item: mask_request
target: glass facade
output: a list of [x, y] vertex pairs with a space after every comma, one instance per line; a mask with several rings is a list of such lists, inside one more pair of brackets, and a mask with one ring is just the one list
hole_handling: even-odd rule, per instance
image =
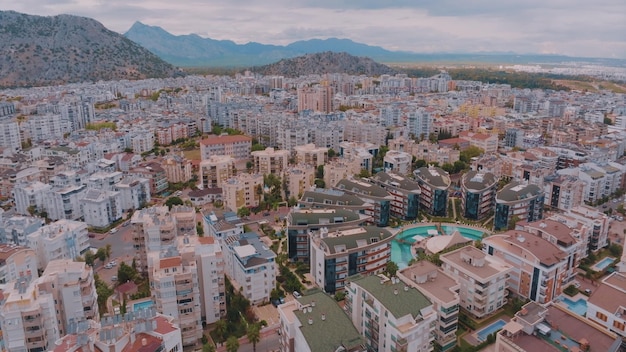
[[496, 204], [496, 209], [494, 219], [494, 228], [496, 231], [503, 230], [508, 228], [509, 216], [509, 206], [504, 204]]
[[464, 214], [465, 218], [474, 220], [478, 220], [479, 209], [480, 201], [480, 194], [467, 192], [465, 199], [465, 210]]
[[448, 192], [445, 190], [436, 189], [434, 191], [432, 209], [431, 215], [435, 216], [446, 216], [447, 204], [447, 198]]

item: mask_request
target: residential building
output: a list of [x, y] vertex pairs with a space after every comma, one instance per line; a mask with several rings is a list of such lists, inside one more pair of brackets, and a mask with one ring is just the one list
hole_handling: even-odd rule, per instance
[[87, 225], [83, 222], [62, 219], [48, 225], [43, 226], [27, 236], [27, 246], [31, 248], [37, 252], [39, 269], [43, 271], [51, 260], [68, 259], [73, 260], [79, 256], [83, 256], [90, 246], [88, 235]]
[[587, 302], [587, 307], [586, 318], [610, 331], [617, 334], [623, 338], [626, 338], [626, 276], [624, 273], [614, 272], [602, 280], [600, 284], [593, 289], [592, 293]]
[[51, 293], [54, 300], [57, 321], [60, 321], [59, 328], [59, 333], [61, 336], [68, 333], [72, 329], [72, 325], [85, 320], [93, 320], [98, 322], [100, 319], [94, 275], [92, 267], [82, 262], [76, 262], [71, 259], [51, 260], [40, 278], [35, 281], [39, 292], [47, 292]]
[[445, 273], [442, 269], [430, 262], [425, 260], [422, 260], [410, 266], [399, 271], [397, 275], [399, 279], [409, 286], [418, 289], [433, 305], [433, 309], [437, 315], [437, 319], [434, 331], [435, 338], [434, 342], [439, 350], [444, 351], [448, 351], [454, 348], [457, 343], [457, 338], [456, 333], [458, 325], [459, 307], [460, 300], [458, 292], [461, 286], [450, 276]]
[[513, 268], [510, 272], [508, 280], [508, 288], [517, 295], [541, 303], [546, 303], [551, 301], [561, 294], [569, 279], [568, 266], [571, 266], [571, 257], [556, 245], [545, 239], [525, 231], [511, 230], [504, 233], [487, 237], [483, 241], [483, 250], [490, 256], [497, 258]]
[[305, 145], [295, 146], [294, 148], [296, 155], [296, 162], [299, 164], [306, 164], [311, 165], [316, 167], [321, 165], [325, 165], [328, 160], [328, 152], [329, 148], [323, 147], [318, 147], [314, 144], [310, 143]]
[[498, 231], [508, 229], [515, 222], [519, 220], [526, 220], [530, 222], [542, 219], [543, 217], [544, 191], [538, 186], [533, 184], [524, 183], [517, 181], [513, 181], [496, 193], [496, 204], [494, 222], [494, 230]]
[[392, 234], [387, 230], [372, 226], [354, 227], [332, 230], [324, 227], [310, 234], [310, 272], [315, 283], [327, 293], [332, 294], [344, 290], [348, 277], [357, 274], [369, 275], [382, 273], [391, 257], [391, 246]]
[[224, 251], [225, 263], [225, 272], [238, 286], [242, 288], [242, 293], [252, 304], [256, 305], [269, 302], [270, 294], [275, 287], [276, 283], [276, 265], [275, 260], [276, 254], [265, 246], [256, 233], [244, 233], [237, 235], [232, 235], [222, 240], [222, 250]]
[[107, 227], [116, 221], [121, 219], [123, 214], [121, 203], [120, 193], [115, 191], [109, 191], [93, 189], [88, 189], [85, 194], [84, 198], [80, 200], [83, 210], [84, 220], [87, 225], [97, 228], [105, 228]]
[[136, 250], [135, 259], [136, 257], [136, 266], [139, 272], [148, 273], [148, 254], [152, 252], [159, 252], [175, 245], [178, 232], [178, 227], [175, 218], [170, 211], [167, 206], [152, 206], [154, 207], [144, 208], [134, 212], [131, 221], [133, 233], [134, 246]]
[[87, 192], [87, 186], [83, 184], [84, 185], [69, 186], [58, 189], [54, 189], [44, 197], [44, 208], [49, 218], [53, 220], [67, 219], [70, 220], [79, 220], [84, 216], [81, 201]]
[[557, 170], [557, 174], [562, 175], [568, 175], [576, 177], [585, 183], [583, 201], [589, 204], [596, 203], [603, 198], [607, 198], [617, 191], [622, 188], [622, 181], [624, 173], [624, 167], [618, 163], [612, 162], [595, 163], [590, 162], [581, 164], [577, 167]]
[[243, 221], [239, 218], [235, 212], [227, 211], [220, 213], [211, 212], [203, 215], [203, 225], [205, 236], [211, 236], [217, 239], [224, 239], [230, 236], [243, 234]]
[[373, 158], [378, 154], [379, 150], [379, 146], [371, 143], [359, 143], [353, 142], [345, 141], [340, 143], [340, 147], [339, 154], [347, 159], [353, 160], [359, 164], [360, 168], [359, 170], [364, 169], [371, 173], [373, 165]]
[[258, 206], [263, 194], [263, 175], [259, 174], [251, 174], [243, 173], [225, 181], [222, 185], [223, 194], [222, 195], [224, 206], [233, 210], [243, 207], [256, 207]]
[[168, 180], [166, 175], [165, 170], [160, 163], [154, 162], [150, 162], [141, 164], [137, 167], [130, 169], [128, 173], [128, 177], [144, 178], [149, 180], [150, 188], [150, 193], [154, 196], [158, 195], [167, 190], [168, 186]]
[[303, 193], [314, 185], [315, 177], [315, 168], [311, 165], [303, 164], [289, 167], [283, 171], [282, 180], [285, 186], [285, 199], [299, 199]]
[[114, 190], [120, 194], [120, 206], [123, 212], [130, 210], [141, 208], [151, 201], [150, 186], [150, 180], [143, 178], [136, 178], [128, 177], [114, 185]]
[[485, 218], [494, 211], [495, 203], [495, 199], [498, 181], [492, 173], [486, 173], [475, 171], [469, 171], [463, 175], [461, 182], [461, 206], [463, 210], [463, 216], [468, 219], [475, 220], [481, 220]]
[[23, 276], [29, 276], [33, 278], [38, 278], [38, 260], [36, 251], [27, 247], [4, 244], [0, 244], [0, 285], [3, 286], [12, 282]]
[[360, 173], [362, 169], [361, 163], [356, 159], [349, 159], [343, 158], [333, 160], [324, 165], [324, 182], [326, 188], [331, 188], [336, 186], [341, 180], [352, 177]]
[[552, 214], [551, 218], [557, 221], [564, 222], [573, 230], [572, 234], [575, 238], [583, 241], [587, 248], [587, 253], [592, 252], [596, 252], [600, 249], [608, 246], [608, 232], [611, 220], [609, 216], [598, 209], [585, 205], [575, 207], [564, 213]]
[[0, 215], [0, 243], [13, 245], [26, 246], [27, 242], [27, 236], [44, 225], [44, 219], [37, 217], [23, 216], [17, 215], [9, 217]]
[[157, 311], [166, 316], [174, 317], [174, 321], [180, 328], [182, 335], [182, 346], [194, 346], [202, 336], [202, 330], [200, 292], [198, 285], [198, 276], [197, 267], [194, 259], [185, 258], [174, 252], [169, 252], [172, 256], [161, 257], [159, 252], [149, 252], [148, 257], [148, 266], [151, 292], [154, 298]]
[[506, 303], [508, 294], [507, 280], [512, 269], [510, 265], [499, 259], [486, 254], [472, 246], [468, 246], [440, 255], [443, 271], [461, 285], [459, 295], [460, 301], [460, 306], [473, 316], [479, 319], [492, 315]]
[[53, 186], [39, 182], [34, 182], [26, 184], [16, 184], [13, 188], [12, 193], [15, 204], [16, 213], [23, 215], [30, 215], [30, 210], [35, 210], [39, 212], [45, 211], [44, 204], [45, 206], [45, 197], [51, 190]]
[[351, 179], [342, 179], [335, 187], [335, 189], [354, 195], [360, 198], [370, 206], [361, 212], [370, 217], [373, 224], [383, 227], [388, 225], [390, 214], [391, 202], [393, 198], [387, 190], [375, 184], [367, 182], [363, 180]]
[[369, 207], [367, 203], [357, 196], [339, 190], [323, 188], [313, 188], [315, 189], [305, 191], [298, 202], [298, 208], [324, 208], [343, 209], [350, 210], [354, 212], [359, 212], [363, 211]]
[[349, 318], [333, 298], [318, 290], [313, 290], [300, 298], [278, 306], [278, 311], [280, 319], [280, 326], [279, 343], [281, 352], [306, 352], [329, 351], [361, 352], [366, 351], [365, 340], [354, 326]]
[[553, 208], [566, 211], [573, 208], [584, 204], [583, 199], [584, 198], [585, 182], [574, 176], [562, 175], [555, 175], [544, 178], [544, 182], [545, 204]]
[[291, 260], [309, 262], [310, 258], [310, 239], [312, 231], [318, 231], [322, 228], [326, 228], [332, 230], [344, 227], [353, 227], [361, 225], [369, 220], [368, 216], [343, 209], [303, 209], [293, 208], [291, 212], [287, 215], [287, 228], [288, 256]]
[[287, 167], [290, 155], [289, 150], [276, 150], [273, 148], [267, 148], [264, 150], [255, 151], [251, 152], [254, 167], [253, 171], [258, 174], [267, 175], [269, 174], [280, 175]]
[[165, 172], [168, 182], [173, 183], [184, 183], [190, 181], [192, 178], [192, 165], [191, 161], [186, 159], [182, 156], [173, 154], [170, 154], [164, 158], [163, 162], [161, 165]]
[[417, 218], [419, 207], [419, 200], [421, 192], [420, 185], [413, 180], [395, 173], [379, 172], [369, 178], [369, 180], [387, 191], [391, 195], [392, 199], [390, 203], [390, 215], [405, 220], [413, 220]]
[[89, 176], [86, 181], [86, 185], [90, 188], [107, 191], [112, 191], [114, 188], [116, 183], [119, 183], [123, 178], [123, 173], [118, 171], [114, 172], [97, 172]]
[[235, 160], [233, 157], [224, 155], [213, 155], [206, 159], [201, 161], [199, 165], [199, 178], [200, 180], [199, 187], [204, 189], [221, 187], [225, 181], [235, 176], [236, 172], [235, 165]]
[[252, 138], [244, 135], [221, 135], [219, 136], [210, 136], [200, 141], [201, 160], [207, 160], [213, 155], [223, 155], [230, 156], [236, 159], [245, 159], [249, 158], [251, 150], [251, 144]]
[[417, 169], [413, 173], [416, 180], [420, 186], [421, 190], [420, 199], [420, 207], [427, 213], [433, 216], [447, 216], [448, 190], [451, 184], [449, 174], [442, 169], [434, 166], [429, 166]]
[[496, 153], [498, 149], [498, 134], [476, 133], [468, 131], [464, 131], [459, 133], [459, 138], [462, 139], [467, 140], [471, 145], [482, 149], [484, 153]]
[[400, 175], [406, 175], [410, 173], [412, 164], [412, 155], [408, 153], [394, 150], [389, 150], [385, 155], [383, 159], [383, 169], [387, 172], [393, 172]]
[[351, 277], [346, 290], [346, 312], [365, 340], [368, 351], [402, 351], [423, 352], [432, 351], [437, 314], [432, 303], [416, 288], [408, 286], [395, 277], [390, 279], [381, 275], [377, 276], [363, 276]]
[[207, 204], [212, 203], [218, 200], [222, 201], [222, 194], [223, 192], [221, 188], [207, 188], [203, 189], [199, 189], [191, 190], [188, 194], [189, 199], [193, 205], [199, 207]]

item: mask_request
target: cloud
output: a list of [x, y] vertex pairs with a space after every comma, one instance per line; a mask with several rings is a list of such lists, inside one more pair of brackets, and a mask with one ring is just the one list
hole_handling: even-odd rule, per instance
[[216, 39], [226, 39], [241, 43], [253, 41], [270, 44], [287, 44], [294, 41], [315, 38], [341, 37], [394, 50], [425, 52], [511, 51], [521, 53], [555, 53], [576, 56], [601, 56], [626, 58], [626, 0], [512, 0], [508, 1], [486, 0], [463, 1], [459, 0], [269, 0], [262, 1], [238, 0], [189, 0], [174, 2], [167, 0], [137, 0], [132, 2], [117, 0], [0, 0], [0, 8], [41, 15], [68, 13], [95, 18], [112, 30], [123, 33], [136, 21], [158, 26], [174, 34], [195, 33]]

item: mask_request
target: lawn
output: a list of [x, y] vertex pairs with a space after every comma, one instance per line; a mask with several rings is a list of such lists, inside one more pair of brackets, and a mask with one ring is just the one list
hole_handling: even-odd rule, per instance
[[200, 149], [196, 149], [192, 150], [189, 150], [183, 151], [185, 158], [189, 160], [201, 160], [201, 154]]

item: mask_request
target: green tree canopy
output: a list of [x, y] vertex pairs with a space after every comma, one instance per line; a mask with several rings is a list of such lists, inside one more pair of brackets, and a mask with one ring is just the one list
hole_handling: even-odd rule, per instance
[[236, 336], [230, 336], [226, 341], [226, 351], [229, 352], [237, 352], [239, 348], [240, 347], [239, 342]]
[[388, 277], [392, 277], [395, 276], [399, 268], [397, 264], [395, 262], [391, 261], [387, 262], [385, 270]]
[[166, 200], [165, 205], [170, 209], [175, 205], [183, 205], [184, 203], [180, 197], [174, 196], [175, 197], [171, 197]]
[[250, 342], [253, 346], [253, 351], [256, 351], [256, 346], [257, 344], [260, 340], [260, 328], [258, 324], [254, 323], [255, 324], [249, 324], [247, 330], [247, 337]]

